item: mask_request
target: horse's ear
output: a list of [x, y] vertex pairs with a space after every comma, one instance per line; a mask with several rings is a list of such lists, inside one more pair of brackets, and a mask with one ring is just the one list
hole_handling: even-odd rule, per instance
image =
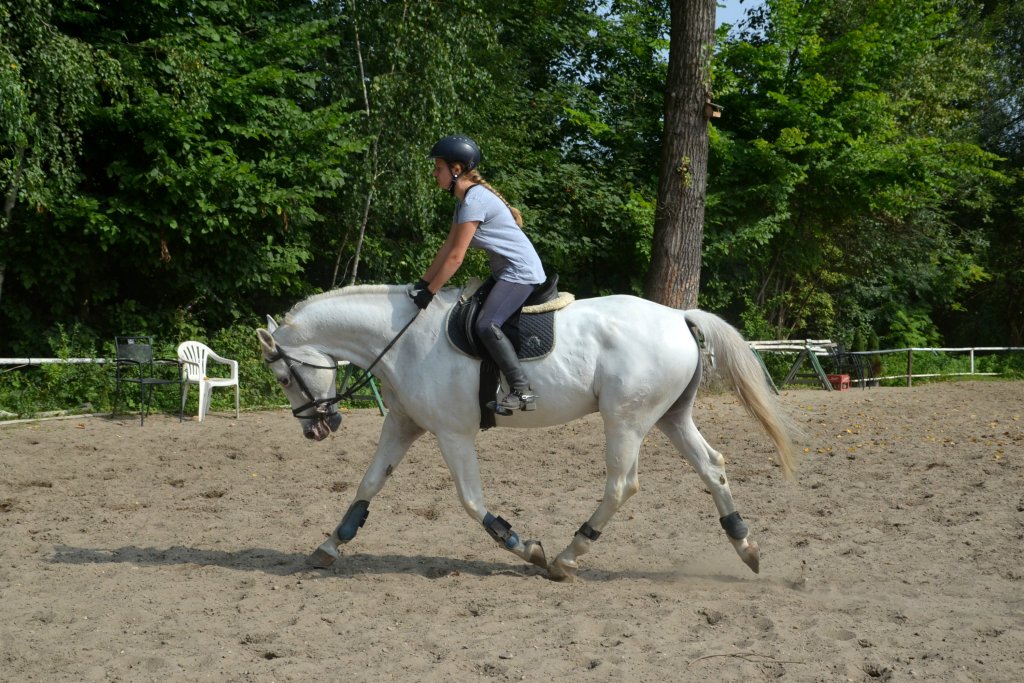
[[271, 333], [261, 328], [256, 331], [263, 350], [264, 356], [269, 357], [273, 356], [276, 348], [276, 343], [271, 334]]
[[268, 331], [272, 334], [278, 327], [278, 325], [271, 315], [270, 317], [269, 313], [266, 317], [267, 319], [267, 327]]

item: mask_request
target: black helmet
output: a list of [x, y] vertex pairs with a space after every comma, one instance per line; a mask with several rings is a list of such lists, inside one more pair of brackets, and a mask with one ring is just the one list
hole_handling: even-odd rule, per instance
[[442, 138], [430, 150], [429, 158], [441, 158], [450, 164], [457, 162], [462, 163], [464, 172], [476, 168], [482, 160], [481, 152], [477, 144], [469, 137], [458, 135], [453, 135]]

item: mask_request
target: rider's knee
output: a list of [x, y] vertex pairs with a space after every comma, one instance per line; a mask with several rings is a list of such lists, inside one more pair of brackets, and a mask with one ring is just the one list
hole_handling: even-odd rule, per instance
[[499, 326], [489, 320], [482, 320], [478, 319], [474, 324], [474, 331], [478, 338], [500, 339], [504, 336]]

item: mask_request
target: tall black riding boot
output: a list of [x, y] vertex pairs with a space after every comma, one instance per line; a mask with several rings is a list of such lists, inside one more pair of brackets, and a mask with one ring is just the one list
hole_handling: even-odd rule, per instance
[[492, 325], [488, 333], [482, 334], [482, 341], [487, 350], [507, 380], [510, 391], [502, 400], [487, 404], [497, 413], [507, 415], [516, 410], [534, 410], [536, 406], [536, 397], [532, 392], [527, 379], [512, 343], [498, 326]]

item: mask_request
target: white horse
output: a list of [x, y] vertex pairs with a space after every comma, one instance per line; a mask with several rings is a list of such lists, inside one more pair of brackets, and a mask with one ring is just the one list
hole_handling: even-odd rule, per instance
[[607, 480], [602, 501], [566, 547], [549, 565], [539, 541], [522, 541], [505, 520], [489, 511], [483, 497], [475, 443], [480, 423], [478, 372], [480, 362], [460, 352], [445, 338], [445, 318], [460, 296], [456, 289], [444, 289], [421, 315], [402, 286], [355, 286], [314, 296], [294, 306], [280, 327], [268, 315], [268, 329], [257, 330], [264, 358], [290, 401], [306, 437], [321, 441], [340, 426], [341, 416], [335, 408], [337, 360], [347, 360], [371, 370], [380, 383], [388, 409], [376, 453], [337, 529], [309, 557], [314, 566], [327, 567], [340, 557], [340, 545], [349, 542], [366, 520], [368, 507], [414, 441], [428, 430], [435, 435], [465, 511], [505, 548], [526, 561], [546, 569], [551, 579], [575, 579], [579, 556], [587, 552], [623, 503], [639, 489], [637, 469], [641, 441], [653, 426], [660, 428], [697, 472], [714, 499], [724, 530], [740, 557], [754, 572], [759, 572], [759, 550], [737, 510], [726, 478], [723, 457], [706, 442], [692, 420], [692, 410], [701, 377], [700, 352], [692, 328], [699, 330], [716, 369], [723, 371], [746, 408], [760, 423], [777, 448], [784, 475], [792, 477], [794, 447], [758, 363], [738, 331], [713, 314], [697, 310], [680, 311], [629, 295], [578, 300], [555, 314], [555, 348], [548, 356], [525, 365], [538, 401], [538, 409], [497, 418], [497, 427], [533, 428], [558, 425], [599, 410], [605, 423]]

